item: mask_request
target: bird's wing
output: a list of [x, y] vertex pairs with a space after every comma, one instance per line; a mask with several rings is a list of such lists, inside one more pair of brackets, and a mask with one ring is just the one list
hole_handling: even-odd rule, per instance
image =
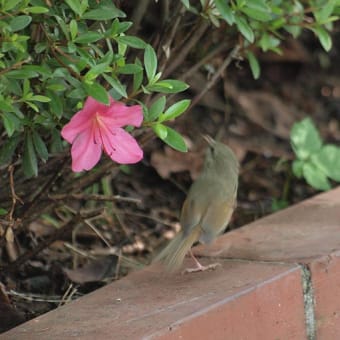
[[215, 200], [211, 202], [201, 222], [201, 226], [202, 232], [200, 239], [201, 243], [209, 243], [212, 241], [225, 229], [229, 222], [232, 214], [235, 207], [235, 197], [223, 200]]
[[203, 212], [199, 209], [199, 205], [195, 200], [187, 198], [183, 204], [181, 213], [180, 222], [184, 235], [188, 235], [193, 228], [200, 223], [202, 216], [205, 212], [204, 210]]

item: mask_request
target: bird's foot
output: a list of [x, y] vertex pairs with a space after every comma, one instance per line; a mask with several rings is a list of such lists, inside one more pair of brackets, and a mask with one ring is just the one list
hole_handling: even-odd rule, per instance
[[188, 268], [182, 271], [182, 274], [193, 273], [197, 272], [201, 272], [209, 270], [214, 270], [222, 264], [218, 263], [214, 263], [206, 266], [204, 266], [199, 263], [197, 263], [197, 267], [193, 268]]

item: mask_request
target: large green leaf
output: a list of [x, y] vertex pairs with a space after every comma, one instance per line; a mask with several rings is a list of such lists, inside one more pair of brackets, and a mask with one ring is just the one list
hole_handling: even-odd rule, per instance
[[312, 156], [312, 160], [315, 165], [319, 168], [330, 178], [336, 181], [340, 181], [340, 148], [334, 145], [328, 144], [329, 145], [324, 145], [318, 153]]
[[291, 130], [290, 136], [292, 148], [299, 159], [304, 160], [308, 159], [312, 154], [318, 152], [322, 145], [322, 141], [320, 137], [319, 133], [314, 124], [310, 118], [306, 118], [301, 121], [294, 124]]
[[331, 189], [331, 186], [326, 176], [323, 171], [322, 171], [314, 164], [310, 162], [306, 162], [303, 166], [303, 175], [309, 185], [316, 189], [325, 191]]

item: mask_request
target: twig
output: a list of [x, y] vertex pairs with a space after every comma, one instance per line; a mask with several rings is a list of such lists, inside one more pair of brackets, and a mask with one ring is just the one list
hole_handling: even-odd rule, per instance
[[70, 194], [57, 194], [53, 195], [53, 194], [48, 195], [48, 198], [54, 200], [65, 200], [69, 199], [82, 200], [106, 201], [115, 201], [130, 202], [138, 204], [142, 203], [141, 202], [141, 200], [136, 198], [129, 197], [125, 197], [118, 195], [111, 196], [111, 195], [89, 194], [82, 194], [72, 193]]
[[13, 175], [14, 169], [13, 165], [10, 165], [8, 169], [9, 175], [10, 187], [12, 199], [12, 204], [11, 209], [9, 215], [9, 221], [13, 221], [13, 216], [16, 204], [17, 200], [18, 201], [22, 204], [24, 204], [20, 197], [17, 196], [15, 191], [14, 184], [14, 180]]
[[134, 7], [134, 10], [130, 21], [134, 23], [130, 31], [131, 36], [132, 35], [135, 35], [138, 31], [140, 27], [140, 24], [144, 16], [149, 4], [150, 0], [145, 0], [141, 1], [138, 1]]
[[215, 84], [222, 74], [232, 61], [234, 59], [235, 59], [241, 47], [238, 43], [233, 49], [228, 56], [221, 65], [211, 79], [200, 93], [194, 97], [194, 98], [189, 109], [190, 111], [201, 99]]
[[63, 301], [61, 297], [59, 296], [47, 296], [35, 294], [26, 294], [17, 292], [13, 290], [11, 290], [7, 292], [8, 295], [23, 299], [29, 301], [42, 302], [55, 303], [59, 303]]
[[79, 212], [61, 227], [39, 244], [33, 249], [27, 251], [20, 256], [14, 261], [5, 266], [0, 266], [0, 270], [5, 271], [13, 272], [17, 268], [25, 262], [35, 256], [44, 249], [51, 245], [53, 242], [63, 237], [66, 233], [71, 231], [76, 225], [85, 219], [93, 217], [99, 214], [99, 210], [83, 213]]
[[178, 66], [182, 64], [186, 57], [194, 46], [196, 45], [201, 38], [205, 32], [209, 25], [206, 21], [204, 21], [195, 32], [195, 33], [191, 38], [184, 46], [181, 51], [177, 54], [176, 58], [166, 69], [163, 74], [164, 79], [165, 78], [174, 71], [178, 68]]
[[203, 65], [205, 64], [210, 60], [216, 55], [223, 51], [227, 48], [227, 45], [226, 44], [223, 44], [219, 45], [209, 53], [197, 63], [194, 65], [187, 71], [182, 75], [179, 78], [179, 79], [184, 81], [188, 78], [194, 73]]

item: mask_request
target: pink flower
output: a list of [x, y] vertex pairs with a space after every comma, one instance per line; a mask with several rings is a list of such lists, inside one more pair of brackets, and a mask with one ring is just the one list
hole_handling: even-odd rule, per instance
[[131, 125], [138, 127], [142, 124], [143, 117], [141, 105], [127, 106], [120, 102], [116, 102], [110, 96], [110, 102], [109, 107], [97, 101], [91, 97], [88, 97], [83, 108], [73, 116], [69, 123], [64, 126], [61, 132], [62, 137], [67, 141], [72, 144], [71, 152], [72, 158], [72, 170], [78, 172], [85, 170], [89, 170], [97, 164], [101, 156], [102, 150], [114, 161], [121, 164], [131, 164], [140, 161], [143, 157], [143, 152], [133, 137], [121, 127]]

